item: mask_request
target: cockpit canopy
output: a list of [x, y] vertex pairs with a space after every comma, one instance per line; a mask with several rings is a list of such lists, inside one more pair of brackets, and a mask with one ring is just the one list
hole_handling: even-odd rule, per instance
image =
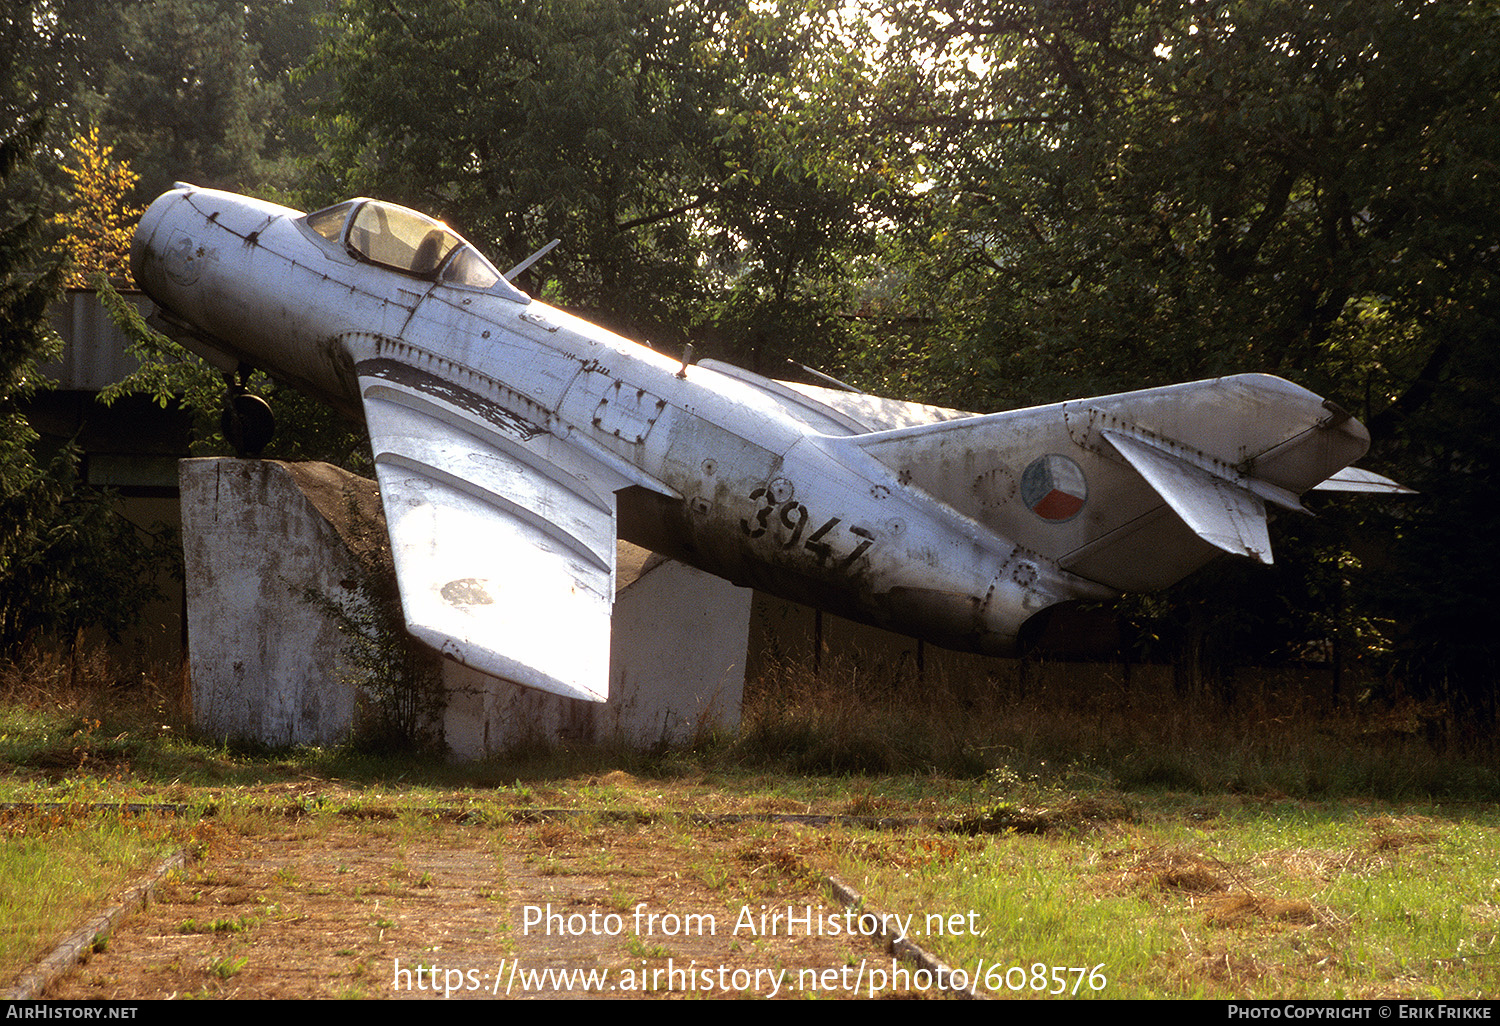
[[312, 231], [334, 243], [342, 242], [347, 252], [358, 259], [422, 279], [488, 290], [504, 279], [480, 253], [447, 226], [417, 211], [378, 200], [356, 199], [310, 214], [303, 220]]

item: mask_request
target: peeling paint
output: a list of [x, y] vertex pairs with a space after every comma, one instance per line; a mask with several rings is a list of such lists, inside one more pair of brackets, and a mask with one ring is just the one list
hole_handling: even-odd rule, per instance
[[511, 412], [493, 401], [438, 376], [391, 359], [375, 359], [358, 362], [355, 369], [360, 376], [376, 377], [408, 388], [438, 396], [452, 404], [469, 412], [478, 419], [523, 441], [528, 440], [544, 433], [544, 429]]
[[443, 598], [451, 604], [460, 607], [492, 604], [494, 600], [486, 589], [487, 581], [471, 578], [450, 581], [441, 588], [440, 592]]

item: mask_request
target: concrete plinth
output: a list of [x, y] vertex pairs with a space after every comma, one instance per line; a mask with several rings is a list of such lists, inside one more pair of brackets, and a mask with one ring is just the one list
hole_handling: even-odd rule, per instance
[[[180, 467], [194, 723], [211, 736], [253, 739], [274, 745], [341, 742], [357, 723], [359, 697], [340, 667], [345, 642], [330, 606], [358, 602], [359, 561], [353, 553], [385, 541], [375, 484], [324, 464], [291, 464], [254, 460], [183, 460]], [[638, 745], [684, 741], [714, 726], [737, 726], [745, 671], [751, 593], [697, 571], [622, 544], [613, 624], [610, 702], [602, 704], [571, 701], [528, 689], [444, 660], [443, 738], [457, 759], [479, 759], [526, 738], [616, 740]]]
[[[193, 459], [180, 462], [190, 672], [195, 726], [211, 736], [254, 740], [274, 745], [338, 743], [347, 737], [358, 708], [353, 687], [339, 683], [339, 656], [345, 644], [334, 618], [313, 596], [324, 596], [333, 602], [353, 600], [357, 563], [329, 517], [320, 512], [288, 464], [254, 460]], [[334, 467], [313, 464], [300, 476], [322, 480], [324, 495], [337, 504], [344, 489], [357, 496], [362, 482]], [[367, 510], [374, 495], [371, 482], [364, 482], [362, 504]]]

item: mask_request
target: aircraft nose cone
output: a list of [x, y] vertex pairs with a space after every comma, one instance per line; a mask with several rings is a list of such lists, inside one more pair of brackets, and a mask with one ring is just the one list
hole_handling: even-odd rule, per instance
[[132, 237], [130, 264], [132, 276], [138, 288], [149, 291], [150, 267], [155, 255], [154, 242], [160, 226], [168, 210], [175, 205], [180, 194], [174, 191], [166, 193], [156, 199], [143, 215]]

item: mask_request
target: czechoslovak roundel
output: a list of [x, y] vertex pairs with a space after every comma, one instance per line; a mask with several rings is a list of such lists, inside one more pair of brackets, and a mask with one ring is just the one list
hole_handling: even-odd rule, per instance
[[1024, 471], [1021, 482], [1021, 496], [1026, 505], [1041, 518], [1054, 522], [1063, 522], [1071, 519], [1079, 513], [1087, 500], [1087, 484], [1081, 467], [1071, 459], [1063, 455], [1049, 454], [1033, 461]]

